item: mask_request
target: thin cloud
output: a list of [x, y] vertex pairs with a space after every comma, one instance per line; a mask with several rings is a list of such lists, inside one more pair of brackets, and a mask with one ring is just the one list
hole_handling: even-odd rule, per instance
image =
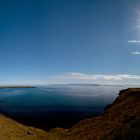
[[136, 55], [140, 55], [140, 52], [138, 51], [134, 51], [136, 52], [132, 52], [131, 54]]
[[128, 43], [133, 44], [140, 44], [140, 40], [129, 40]]
[[118, 74], [120, 75], [117, 75], [123, 79], [133, 79], [140, 80], [140, 75], [136, 75], [126, 74]]
[[140, 75], [123, 74], [109, 75], [103, 75], [93, 74], [77, 73], [74, 72], [70, 73], [65, 73], [61, 75], [53, 76], [54, 79], [69, 80], [77, 80], [92, 81], [100, 80], [111, 81], [120, 81], [130, 79], [128, 80], [134, 79], [136, 80], [140, 80]]

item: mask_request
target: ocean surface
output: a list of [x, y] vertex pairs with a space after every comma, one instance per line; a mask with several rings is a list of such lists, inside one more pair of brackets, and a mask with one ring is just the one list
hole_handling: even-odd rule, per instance
[[23, 124], [33, 126], [47, 130], [51, 128], [57, 127], [68, 128], [78, 122], [82, 119], [91, 117], [95, 116], [104, 110], [105, 106], [113, 102], [115, 98], [116, 98], [119, 91], [119, 90], [127, 88], [127, 86], [111, 86], [89, 85], [53, 85], [51, 86], [36, 86], [36, 88], [6, 88], [0, 89], [0, 113], [2, 113], [10, 117]]

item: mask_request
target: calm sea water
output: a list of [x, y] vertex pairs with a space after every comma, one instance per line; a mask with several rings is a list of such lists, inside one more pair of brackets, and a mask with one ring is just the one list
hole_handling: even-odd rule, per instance
[[46, 130], [55, 127], [61, 127], [66, 128], [70, 127], [82, 119], [85, 118], [94, 116], [99, 113], [103, 111], [106, 105], [112, 103], [112, 102], [116, 97], [119, 91], [120, 90], [126, 88], [126, 86], [104, 86], [82, 85], [60, 85], [58, 86], [42, 86], [34, 88], [18, 88], [14, 89], [10, 88], [0, 89], [0, 112], [24, 124], [33, 126], [45, 129]]

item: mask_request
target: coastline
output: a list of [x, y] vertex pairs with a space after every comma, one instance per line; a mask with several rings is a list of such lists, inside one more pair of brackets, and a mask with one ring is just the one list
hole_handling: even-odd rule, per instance
[[0, 89], [5, 88], [35, 88], [35, 86], [0, 86]]
[[140, 107], [139, 109], [140, 103], [140, 88], [127, 88], [129, 89], [121, 90], [119, 93], [117, 98], [108, 106], [106, 108], [103, 112], [96, 116], [91, 118], [84, 119], [75, 125], [68, 129], [64, 129], [62, 128], [56, 127], [48, 131], [45, 131], [41, 129], [34, 127], [23, 125], [4, 115], [0, 114], [0, 125], [2, 129], [1, 128], [0, 135], [0, 139], [7, 140], [14, 140], [18, 139], [23, 140], [36, 140], [34, 139], [41, 140], [112, 140], [116, 139], [123, 140], [129, 139], [131, 140], [135, 138], [137, 140], [140, 138], [139, 132], [140, 128]]

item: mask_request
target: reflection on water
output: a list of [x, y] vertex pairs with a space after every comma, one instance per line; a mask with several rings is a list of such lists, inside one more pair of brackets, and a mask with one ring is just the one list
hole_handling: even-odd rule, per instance
[[57, 86], [45, 86], [34, 88], [25, 89], [27, 88], [7, 89], [0, 89], [0, 111], [5, 114], [13, 118], [18, 121], [28, 125], [31, 125], [45, 129], [49, 129], [50, 128], [59, 126], [60, 127], [64, 127], [66, 128], [71, 126], [80, 120], [84, 118], [91, 117], [102, 111], [106, 105], [111, 103], [116, 97], [118, 93], [119, 90], [122, 89], [127, 88], [123, 86], [104, 86], [82, 85], [65, 85]]

